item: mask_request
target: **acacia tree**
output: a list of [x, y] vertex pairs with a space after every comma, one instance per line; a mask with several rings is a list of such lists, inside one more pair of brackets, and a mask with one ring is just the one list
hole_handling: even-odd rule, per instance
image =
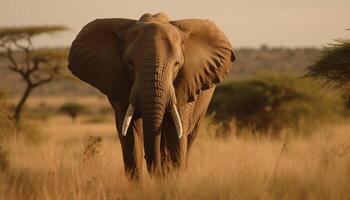
[[6, 67], [20, 76], [26, 85], [23, 93], [15, 108], [13, 116], [16, 123], [17, 124], [20, 120], [23, 107], [26, 101], [34, 89], [51, 81], [62, 74], [62, 66], [64, 66], [65, 60], [67, 53], [65, 50], [59, 49], [47, 49], [49, 48], [34, 49], [32, 40], [36, 37], [45, 34], [49, 34], [67, 30], [67, 28], [63, 26], [29, 26], [25, 27], [10, 27], [0, 28], [0, 58], [7, 60], [8, 65]]
[[312, 77], [314, 78], [323, 80], [325, 84], [334, 87], [343, 91], [347, 94], [349, 94], [350, 88], [350, 40], [336, 40], [336, 43], [327, 46], [322, 50], [320, 58], [312, 65], [307, 68], [307, 72], [306, 76]]

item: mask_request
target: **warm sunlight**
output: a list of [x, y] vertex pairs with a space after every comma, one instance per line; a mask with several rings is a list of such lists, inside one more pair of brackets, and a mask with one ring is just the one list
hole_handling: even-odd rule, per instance
[[345, 0], [231, 1], [227, 0], [207, 1], [191, 0], [169, 1], [112, 0], [94, 1], [0, 0], [0, 200], [45, 199], [71, 200], [124, 199], [349, 199], [350, 161], [350, 29], [350, 2]]

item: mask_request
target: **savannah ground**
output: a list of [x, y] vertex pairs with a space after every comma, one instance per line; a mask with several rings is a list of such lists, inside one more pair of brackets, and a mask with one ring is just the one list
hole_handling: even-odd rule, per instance
[[[303, 137], [283, 137], [279, 139], [273, 139], [266, 137], [256, 137], [248, 131], [245, 136], [238, 137], [233, 134], [228, 134], [224, 137], [214, 137], [219, 132], [218, 125], [207, 119], [203, 125], [200, 133], [191, 150], [187, 169], [176, 174], [172, 174], [164, 179], [151, 179], [144, 169], [144, 179], [138, 184], [127, 181], [124, 175], [120, 144], [117, 139], [113, 116], [109, 113], [96, 115], [97, 111], [81, 116], [73, 123], [69, 117], [64, 115], [55, 113], [45, 117], [45, 113], [38, 114], [35, 110], [43, 106], [47, 109], [53, 109], [68, 99], [49, 97], [48, 104], [43, 104], [44, 98], [33, 98], [28, 104], [28, 110], [32, 110], [35, 115], [28, 115], [27, 119], [30, 123], [24, 132], [20, 132], [1, 143], [3, 154], [8, 160], [8, 167], [1, 172], [0, 179], [0, 199], [111, 199], [350, 199], [350, 181], [350, 126], [348, 122], [331, 125], [323, 125], [315, 126], [311, 135]], [[82, 98], [77, 100], [91, 107], [98, 107], [101, 112], [108, 104], [104, 98]], [[285, 130], [286, 135], [294, 135], [292, 131]]]

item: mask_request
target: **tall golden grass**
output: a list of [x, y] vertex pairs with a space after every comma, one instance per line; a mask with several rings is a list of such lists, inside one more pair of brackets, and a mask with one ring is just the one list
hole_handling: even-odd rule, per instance
[[[229, 136], [224, 138], [214, 138], [212, 133], [217, 130], [211, 123], [204, 124], [201, 134], [195, 143], [191, 152], [187, 169], [170, 175], [164, 179], [150, 178], [144, 171], [144, 179], [139, 183], [129, 182], [124, 176], [120, 145], [115, 136], [114, 123], [91, 124], [80, 122], [73, 124], [68, 118], [56, 117], [42, 125], [42, 133], [47, 136], [44, 141], [34, 144], [29, 142], [22, 137], [12, 137], [1, 144], [8, 154], [10, 167], [0, 174], [0, 199], [8, 200], [21, 199], [79, 199], [83, 200], [96, 199], [350, 199], [350, 191], [350, 126], [346, 124], [319, 128], [315, 129], [315, 133], [307, 138], [290, 138], [274, 140], [266, 138], [242, 137]], [[88, 147], [88, 135], [101, 136], [102, 140], [99, 145]], [[87, 159], [85, 154], [87, 148], [96, 148]]]

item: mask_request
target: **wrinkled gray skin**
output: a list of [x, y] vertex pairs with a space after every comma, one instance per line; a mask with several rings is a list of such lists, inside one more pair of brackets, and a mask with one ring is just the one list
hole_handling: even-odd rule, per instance
[[[69, 57], [69, 68], [73, 74], [97, 88], [107, 96], [115, 112], [116, 122], [123, 153], [123, 157], [126, 174], [132, 179], [139, 179], [142, 171], [143, 155], [146, 160], [148, 172], [153, 175], [161, 175], [174, 168], [181, 169], [186, 165], [188, 152], [198, 132], [199, 126], [206, 112], [216, 84], [222, 80], [224, 75], [228, 73], [234, 57], [232, 48], [224, 35], [212, 22], [205, 20], [186, 20], [170, 21], [165, 14], [160, 13], [155, 15], [145, 14], [138, 21], [125, 19], [108, 19], [96, 20], [85, 26], [73, 43]], [[179, 139], [173, 117], [169, 111], [171, 105], [176, 105], [181, 119], [183, 136]], [[124, 119], [129, 103], [136, 107], [125, 137], [121, 134]]]

